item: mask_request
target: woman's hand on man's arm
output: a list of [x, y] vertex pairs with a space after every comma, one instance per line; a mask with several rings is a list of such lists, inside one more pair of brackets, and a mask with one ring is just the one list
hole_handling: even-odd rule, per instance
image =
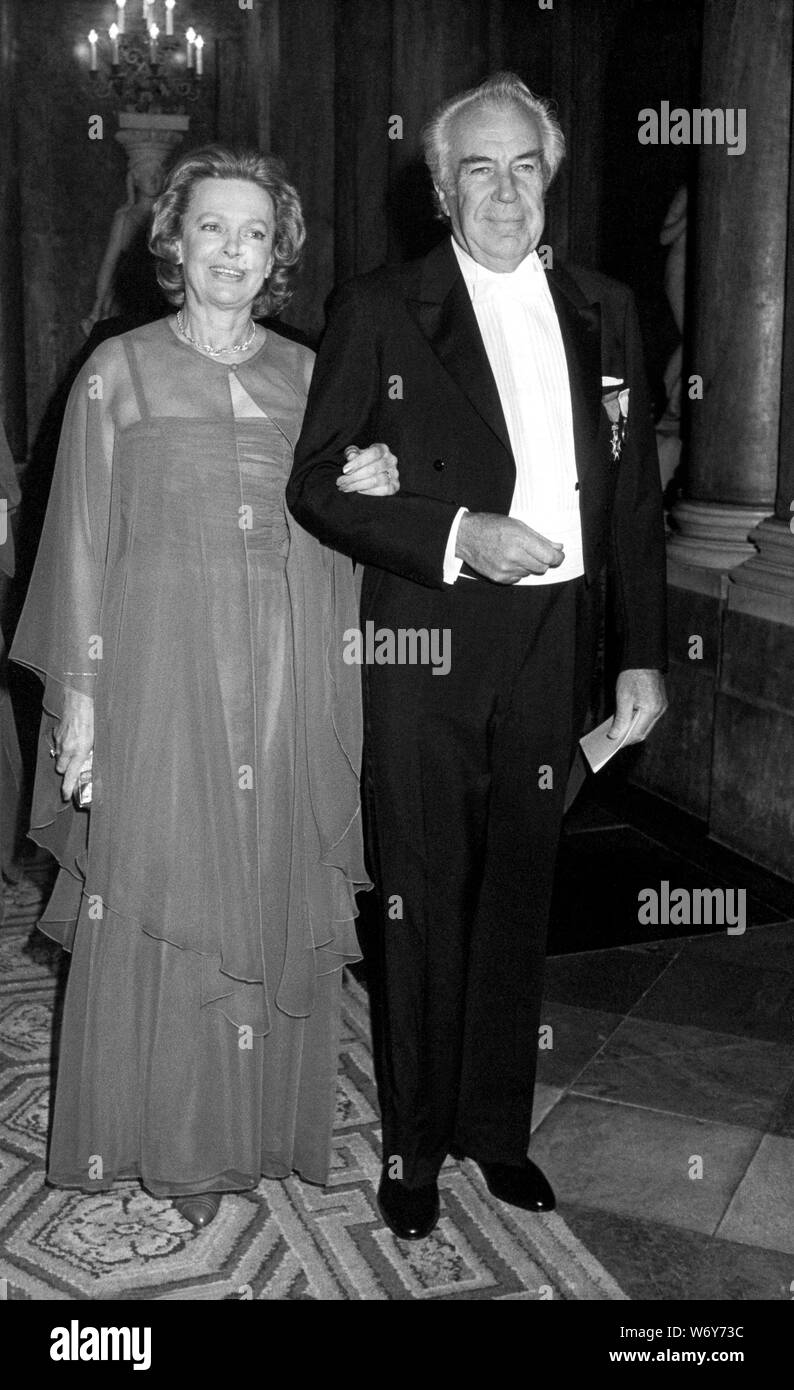
[[359, 492], [374, 496], [387, 496], [398, 492], [400, 486], [397, 460], [384, 443], [376, 443], [360, 451], [355, 445], [351, 445], [344, 451], [347, 461], [337, 481], [337, 486], [341, 492]]

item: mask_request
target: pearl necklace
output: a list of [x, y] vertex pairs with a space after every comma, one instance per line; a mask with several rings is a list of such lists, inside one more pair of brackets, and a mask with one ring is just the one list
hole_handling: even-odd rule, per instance
[[180, 309], [176, 316], [176, 321], [180, 334], [194, 347], [212, 356], [217, 356], [226, 352], [243, 352], [253, 343], [256, 331], [256, 325], [253, 319], [249, 320], [251, 332], [244, 342], [227, 347], [214, 347], [208, 344], [203, 344], [194, 339], [185, 328], [182, 317], [182, 313]]

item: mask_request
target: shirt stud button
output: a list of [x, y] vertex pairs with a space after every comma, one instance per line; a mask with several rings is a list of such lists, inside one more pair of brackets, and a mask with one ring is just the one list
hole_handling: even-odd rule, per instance
[[444, 459], [438, 458], [433, 461], [433, 465], [434, 470], [438, 472], [442, 472], [446, 465]]

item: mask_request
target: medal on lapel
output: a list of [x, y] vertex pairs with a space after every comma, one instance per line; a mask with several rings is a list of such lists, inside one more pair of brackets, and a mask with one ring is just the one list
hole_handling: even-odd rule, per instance
[[611, 430], [611, 453], [613, 460], [619, 461], [625, 440], [627, 428], [630, 388], [622, 388], [622, 379], [604, 377], [602, 381], [602, 403], [609, 419]]

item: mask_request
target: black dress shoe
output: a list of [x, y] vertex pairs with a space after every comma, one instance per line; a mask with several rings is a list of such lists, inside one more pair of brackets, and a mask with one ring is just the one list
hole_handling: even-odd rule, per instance
[[218, 1193], [209, 1192], [205, 1193], [191, 1194], [172, 1199], [173, 1204], [180, 1214], [196, 1228], [202, 1228], [206, 1226], [213, 1220], [219, 1209], [222, 1194]]
[[379, 1187], [377, 1197], [380, 1212], [389, 1227], [397, 1238], [408, 1240], [424, 1239], [434, 1228], [439, 1218], [440, 1208], [438, 1186], [436, 1182], [412, 1189], [408, 1188], [400, 1180], [389, 1178], [384, 1172]]
[[527, 1158], [522, 1165], [514, 1165], [476, 1160], [483, 1174], [487, 1186], [492, 1195], [509, 1204], [531, 1212], [551, 1211], [555, 1209], [556, 1201], [553, 1190], [541, 1170]]

